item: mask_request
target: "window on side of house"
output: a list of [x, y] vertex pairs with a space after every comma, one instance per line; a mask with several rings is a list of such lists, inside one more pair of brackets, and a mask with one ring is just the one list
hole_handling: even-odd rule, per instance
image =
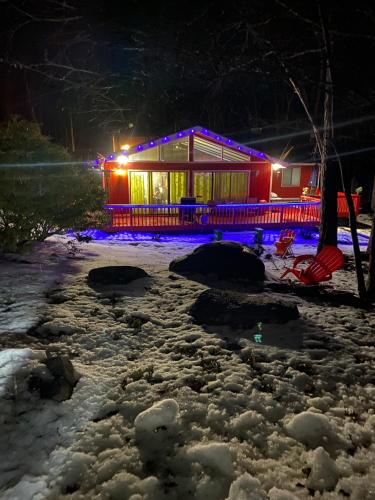
[[194, 172], [194, 195], [197, 199], [197, 203], [206, 203], [211, 200], [212, 200], [218, 203], [239, 203], [246, 202], [248, 194], [249, 176], [249, 172]]
[[301, 176], [301, 167], [288, 167], [290, 168], [283, 169], [282, 172], [282, 181], [281, 185], [285, 187], [295, 187], [300, 186]]
[[197, 203], [206, 203], [210, 200], [212, 200], [212, 193], [213, 181], [211, 172], [195, 172], [193, 178], [194, 193], [194, 197], [196, 197]]
[[188, 193], [187, 192], [187, 181], [188, 177], [187, 172], [170, 172], [169, 177], [169, 182], [170, 204], [179, 204], [182, 197], [186, 197]]
[[184, 138], [184, 139], [167, 143], [160, 145], [160, 161], [188, 161], [189, 157], [188, 150], [189, 152], [189, 142], [188, 138]]
[[194, 136], [194, 154], [193, 152], [195, 162], [204, 161], [222, 161], [222, 146], [210, 141], [208, 141], [199, 137]]
[[155, 204], [160, 205], [180, 203], [181, 197], [187, 196], [187, 181], [188, 177], [187, 172], [175, 171], [170, 172], [138, 171], [130, 171], [130, 199], [132, 204], [138, 204], [142, 205]]
[[168, 177], [169, 176], [168, 172], [150, 172], [151, 178], [151, 198], [153, 204], [168, 204], [169, 197], [168, 190], [168, 184], [169, 186]]
[[140, 205], [149, 204], [150, 202], [150, 195], [149, 172], [143, 172], [131, 171], [130, 174], [130, 198], [132, 204]]
[[129, 160], [133, 162], [138, 161], [158, 161], [159, 157], [159, 152], [158, 154], [159, 147], [157, 146], [145, 150], [140, 152], [134, 153], [130, 155], [129, 156]]

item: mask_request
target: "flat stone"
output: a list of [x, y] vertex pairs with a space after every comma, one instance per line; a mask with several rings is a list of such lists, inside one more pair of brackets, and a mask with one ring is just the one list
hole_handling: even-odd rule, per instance
[[297, 306], [284, 300], [258, 294], [256, 295], [249, 295], [236, 292], [213, 289], [209, 289], [204, 291], [197, 299], [190, 309], [190, 313], [193, 317], [196, 323], [210, 325], [229, 325], [235, 328], [253, 328], [258, 322], [267, 323], [285, 323], [299, 318], [299, 312]]
[[95, 268], [91, 270], [88, 274], [88, 282], [93, 284], [102, 285], [123, 285], [131, 282], [138, 279], [150, 276], [142, 269], [138, 267], [130, 266], [107, 266], [105, 267]]
[[41, 398], [44, 399], [52, 399], [58, 401], [63, 401], [69, 399], [72, 395], [75, 386], [80, 377], [75, 370], [70, 360], [64, 356], [55, 356], [46, 359], [44, 362], [35, 367], [29, 379], [29, 389], [32, 391], [38, 391]]

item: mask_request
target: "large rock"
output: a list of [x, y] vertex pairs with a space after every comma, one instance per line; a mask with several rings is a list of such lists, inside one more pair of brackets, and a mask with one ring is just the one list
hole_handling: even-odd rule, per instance
[[35, 368], [31, 374], [29, 381], [29, 388], [33, 391], [39, 391], [40, 397], [44, 399], [53, 399], [57, 401], [63, 401], [69, 399], [73, 392], [74, 387], [79, 379], [79, 375], [75, 370], [70, 360], [64, 356], [54, 356], [48, 358]]
[[170, 263], [169, 269], [174, 272], [184, 274], [189, 274], [198, 273], [203, 275], [214, 274], [220, 279], [243, 279], [253, 281], [260, 281], [264, 280], [265, 267], [262, 261], [247, 247], [238, 243], [224, 241], [226, 242], [215, 242], [198, 246], [192, 253], [180, 258], [176, 259]]
[[107, 266], [105, 267], [95, 268], [89, 271], [88, 278], [89, 283], [99, 285], [123, 285], [129, 283], [133, 281], [141, 278], [148, 277], [148, 274], [142, 269], [137, 267], [129, 266]]
[[204, 291], [197, 299], [190, 309], [190, 313], [198, 324], [217, 325], [229, 325], [235, 328], [251, 328], [259, 322], [268, 323], [285, 323], [290, 320], [294, 320], [298, 318], [299, 314], [297, 306], [281, 299], [276, 299], [272, 297], [263, 295], [247, 295], [236, 292], [213, 289], [209, 289]]

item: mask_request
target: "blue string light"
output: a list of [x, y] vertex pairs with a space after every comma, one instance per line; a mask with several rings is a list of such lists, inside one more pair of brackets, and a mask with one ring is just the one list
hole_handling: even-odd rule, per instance
[[[213, 138], [224, 145], [224, 144], [252, 156], [273, 162], [278, 161], [262, 152], [260, 152], [251, 148], [247, 148], [232, 140], [221, 136], [214, 133], [205, 128], [198, 126], [192, 128], [183, 130], [160, 139], [155, 139], [146, 144], [140, 144], [132, 148], [124, 154], [131, 154], [134, 152], [140, 152], [146, 149], [152, 148], [157, 146], [186, 136], [192, 134], [201, 134]], [[105, 159], [107, 161], [112, 160], [115, 156], [111, 155]]]

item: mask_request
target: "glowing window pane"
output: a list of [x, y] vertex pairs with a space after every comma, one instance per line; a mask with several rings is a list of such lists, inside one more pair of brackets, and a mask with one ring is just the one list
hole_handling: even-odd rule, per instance
[[152, 182], [151, 186], [152, 192], [152, 204], [168, 204], [168, 172], [152, 172], [151, 175]]
[[188, 161], [188, 138], [177, 141], [169, 142], [160, 146], [160, 157], [161, 161]]
[[175, 203], [180, 203], [181, 198], [187, 196], [187, 172], [170, 172], [170, 203], [174, 204]]
[[194, 173], [194, 195], [197, 199], [197, 203], [207, 203], [208, 200], [212, 200], [212, 189], [213, 185], [212, 178], [212, 173], [208, 172], [201, 172], [199, 173]]
[[231, 184], [230, 193], [230, 198], [232, 202], [245, 203], [247, 199], [249, 187], [249, 172], [231, 172], [231, 179], [230, 186]]
[[222, 160], [222, 146], [210, 141], [205, 140], [195, 136], [194, 139], [194, 161], [215, 161]]
[[129, 161], [158, 161], [158, 146], [157, 146], [145, 150], [140, 152], [129, 155]]
[[225, 147], [223, 149], [223, 160], [225, 161], [242, 162], [249, 161], [250, 157], [247, 155]]
[[218, 172], [214, 174], [214, 189], [213, 200], [219, 202], [225, 202], [230, 201], [231, 176], [230, 172]]
[[130, 172], [130, 196], [132, 204], [150, 204], [149, 189], [149, 172]]

